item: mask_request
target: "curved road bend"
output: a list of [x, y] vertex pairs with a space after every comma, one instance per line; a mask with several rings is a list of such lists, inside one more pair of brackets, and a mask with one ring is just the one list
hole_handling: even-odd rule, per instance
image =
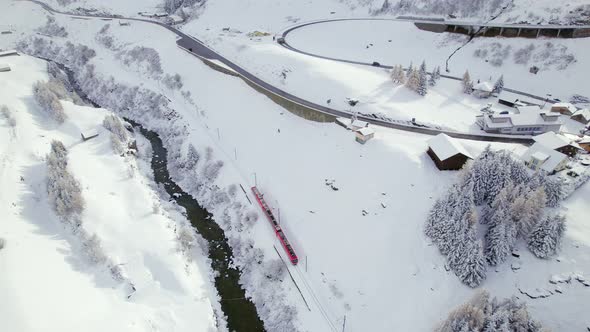
[[[308, 26], [323, 23], [327, 23], [343, 21], [384, 21], [407, 22], [417, 22], [408, 19], [388, 18], [340, 18], [334, 19], [319, 20], [301, 23], [287, 28], [280, 33], [281, 36], [285, 41], [279, 44], [292, 51], [309, 56], [329, 60], [353, 64], [391, 69], [393, 65], [383, 65], [375, 66], [370, 62], [357, 61], [324, 56], [304, 51], [291, 46], [286, 39], [287, 35], [293, 31]], [[555, 102], [552, 100], [546, 100], [548, 98], [509, 88], [504, 88], [504, 90], [517, 94], [542, 101]], [[454, 80], [462, 80], [462, 78], [449, 75], [441, 74], [441, 77]], [[429, 23], [429, 21], [421, 20], [418, 23]]]
[[[262, 80], [221, 55], [205, 45], [201, 41], [186, 34], [173, 27], [163, 23], [151, 20], [138, 18], [129, 18], [112, 15], [94, 15], [90, 14], [80, 15], [68, 13], [56, 10], [50, 6], [38, 0], [21, 0], [35, 3], [41, 6], [47, 11], [73, 17], [86, 17], [102, 19], [118, 19], [143, 22], [158, 25], [172, 32], [180, 37], [177, 41], [177, 45], [187, 50], [191, 54], [199, 58], [219, 61], [235, 71], [244, 79], [275, 95], [279, 96], [289, 101], [307, 108], [335, 117], [340, 117], [351, 118], [353, 114], [352, 112], [338, 110], [326, 107], [298, 97], [276, 87]], [[358, 115], [359, 119], [375, 125], [405, 131], [430, 135], [436, 135], [440, 133], [444, 133], [452, 137], [479, 141], [502, 142], [528, 144], [534, 142], [530, 136], [510, 135], [478, 134], [472, 134], [448, 130], [440, 130], [432, 128], [407, 125], [386, 121], [379, 119], [362, 115]], [[359, 64], [365, 64], [350, 61], [326, 58], [326, 59]], [[301, 25], [291, 28], [291, 31], [303, 25]], [[315, 23], [320, 23], [324, 21], [319, 21]]]

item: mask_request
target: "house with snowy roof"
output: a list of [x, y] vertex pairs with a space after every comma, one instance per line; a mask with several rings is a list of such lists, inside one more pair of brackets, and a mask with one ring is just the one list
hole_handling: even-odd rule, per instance
[[583, 150], [578, 143], [574, 142], [563, 135], [552, 132], [549, 132], [533, 137], [533, 140], [538, 143], [539, 143], [548, 148], [562, 153], [571, 157], [572, 156], [576, 155], [579, 151]]
[[439, 170], [460, 170], [468, 160], [473, 158], [471, 154], [455, 139], [452, 138], [445, 134], [441, 133], [427, 141], [428, 147], [427, 153], [434, 162]]
[[355, 130], [356, 141], [362, 144], [364, 144], [368, 141], [373, 138], [375, 133], [374, 129], [373, 129], [369, 127], [362, 127], [362, 128]]
[[493, 90], [493, 86], [490, 82], [484, 81], [481, 82], [476, 84], [475, 84], [473, 88], [473, 95], [474, 95], [479, 98], [489, 98], [492, 94]]
[[7, 64], [1, 64], [0, 62], [0, 72], [6, 72], [11, 71], [11, 67]]
[[561, 103], [556, 103], [551, 106], [551, 112], [554, 112], [559, 113], [564, 115], [568, 115], [570, 116], [577, 111], [577, 109], [574, 105], [570, 103], [560, 102]]
[[535, 102], [531, 99], [523, 99], [527, 97], [505, 90], [503, 90], [498, 97], [498, 103], [509, 107], [524, 106], [529, 105], [533, 105], [542, 106], [537, 102]]
[[583, 110], [579, 110], [572, 115], [571, 118], [571, 119], [581, 123], [585, 125], [589, 123], [590, 123], [590, 109], [581, 109]]
[[590, 136], [586, 136], [579, 141], [577, 143], [580, 147], [588, 152], [590, 152]]
[[551, 131], [559, 132], [561, 125], [558, 114], [551, 114], [531, 112], [524, 112], [516, 114], [497, 114], [481, 115], [477, 117], [477, 122], [483, 130], [489, 133], [528, 135], [533, 135], [540, 134]]
[[562, 153], [547, 147], [540, 143], [536, 142], [520, 157], [528, 167], [535, 171], [542, 170], [550, 174], [557, 172], [566, 168], [568, 160], [568, 156]]

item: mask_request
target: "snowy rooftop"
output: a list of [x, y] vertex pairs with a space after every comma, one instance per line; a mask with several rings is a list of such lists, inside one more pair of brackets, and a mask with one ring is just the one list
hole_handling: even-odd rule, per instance
[[578, 110], [578, 111], [572, 114], [572, 116], [580, 115], [581, 114], [585, 119], [590, 120], [590, 109], [581, 109], [583, 110]]
[[351, 126], [354, 127], [367, 127], [368, 125], [368, 123], [364, 121], [359, 120], [355, 120], [351, 122]]
[[538, 159], [536, 160], [544, 161], [539, 168], [544, 170], [548, 172], [552, 172], [562, 161], [567, 159], [566, 155], [559, 152], [546, 147], [539, 143], [534, 143], [521, 157], [523, 161], [529, 162], [533, 158]]
[[530, 104], [537, 105], [537, 102], [533, 102], [527, 99], [524, 96], [520, 95], [504, 90], [499, 94], [499, 99], [508, 101], [512, 102], [521, 101], [525, 103], [523, 104]]
[[472, 155], [456, 140], [452, 138], [445, 134], [442, 133], [428, 140], [428, 145], [441, 161], [443, 161], [449, 158], [458, 154], [463, 154], [469, 158], [473, 159]]
[[357, 130], [355, 131], [357, 132], [364, 136], [367, 136], [375, 133], [374, 129], [368, 127], [364, 127]]
[[11, 70], [10, 66], [8, 64], [4, 64], [0, 63], [0, 72], [9, 71]]
[[533, 112], [539, 113], [541, 109], [540, 106], [534, 105], [524, 105], [522, 106], [516, 106], [516, 108], [520, 113]]
[[580, 144], [590, 144], [590, 136], [586, 136], [582, 138], [583, 139], [578, 142]]
[[488, 92], [492, 92], [493, 90], [493, 86], [490, 82], [484, 81], [479, 83], [474, 86], [474, 90], [478, 90]]
[[573, 104], [565, 102], [560, 102], [552, 105], [552, 108], [567, 108], [570, 112], [574, 113], [573, 112], [577, 111], [577, 109]]
[[532, 137], [536, 142], [541, 144], [548, 148], [553, 149], [557, 149], [568, 145], [572, 145], [571, 141], [562, 135], [556, 134], [553, 132], [545, 132], [547, 133]]
[[[527, 112], [517, 114], [493, 114], [489, 116], [485, 116], [484, 120], [489, 128], [509, 128], [515, 126], [545, 125], [557, 124], [561, 124], [557, 115], [549, 116], [542, 116], [546, 113]], [[492, 122], [493, 119], [501, 120], [506, 119], [505, 121], [499, 122]]]

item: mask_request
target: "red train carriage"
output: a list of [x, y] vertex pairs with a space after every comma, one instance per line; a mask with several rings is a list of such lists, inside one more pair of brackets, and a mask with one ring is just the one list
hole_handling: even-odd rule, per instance
[[290, 244], [278, 222], [272, 213], [271, 209], [264, 200], [263, 196], [260, 192], [256, 187], [252, 187], [251, 189], [255, 196], [259, 204], [267, 218], [273, 227], [277, 236], [280, 241], [292, 264], [295, 265], [298, 263], [298, 258], [294, 250]]

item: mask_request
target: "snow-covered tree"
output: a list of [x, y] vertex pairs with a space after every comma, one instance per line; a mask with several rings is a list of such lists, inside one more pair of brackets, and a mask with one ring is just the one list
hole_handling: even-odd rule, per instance
[[47, 187], [48, 197], [50, 202], [57, 214], [65, 220], [70, 221], [82, 212], [85, 204], [82, 195], [80, 184], [69, 172], [67, 168], [67, 151], [62, 142], [53, 140], [51, 144], [51, 150], [47, 158]]
[[4, 118], [9, 126], [11, 127], [15, 127], [16, 125], [16, 120], [10, 109], [5, 105], [1, 105], [0, 108], [0, 117]]
[[51, 16], [47, 16], [47, 20], [45, 25], [37, 29], [37, 32], [41, 34], [53, 37], [66, 37], [68, 36], [68, 32], [66, 31], [65, 27], [61, 26], [56, 23], [55, 17]]
[[67, 118], [62, 105], [56, 94], [51, 90], [49, 82], [36, 82], [33, 86], [33, 94], [35, 99], [41, 108], [45, 111], [55, 120], [60, 124], [64, 122]]
[[558, 215], [550, 216], [545, 218], [539, 223], [535, 227], [530, 233], [528, 239], [527, 243], [529, 250], [539, 258], [547, 258], [555, 254], [560, 246], [562, 237], [566, 227], [565, 224], [565, 217]]
[[494, 223], [488, 230], [485, 237], [486, 244], [485, 251], [486, 259], [489, 264], [493, 266], [503, 263], [510, 254], [516, 241], [516, 228], [514, 223], [509, 219], [506, 211], [499, 211], [494, 214]]
[[434, 73], [429, 76], [428, 84], [431, 86], [435, 86], [437, 81], [436, 80], [435, 74]]
[[426, 67], [425, 61], [423, 61], [420, 67], [418, 74], [418, 85], [416, 89], [416, 91], [419, 95], [424, 96], [427, 94], [428, 88], [428, 81]]
[[473, 91], [473, 82], [468, 71], [466, 71], [463, 76], [462, 82], [463, 88], [463, 92], [467, 94], [471, 94]]
[[504, 88], [504, 79], [502, 74], [495, 83], [493, 89], [493, 93], [501, 93]]
[[189, 170], [192, 170], [196, 168], [200, 159], [200, 155], [192, 143], [190, 143], [188, 147], [188, 150], [185, 164], [185, 168]]
[[413, 91], [417, 91], [420, 83], [420, 78], [419, 71], [414, 68], [410, 68], [408, 71], [408, 74], [406, 82], [406, 87]]
[[392, 80], [394, 84], [404, 84], [406, 81], [405, 73], [401, 65], [397, 65], [392, 68], [391, 77]]
[[475, 228], [471, 227], [465, 239], [464, 248], [464, 254], [463, 258], [457, 267], [455, 272], [461, 281], [465, 284], [473, 288], [479, 286], [486, 277], [486, 261], [484, 255], [482, 241], [476, 239]]
[[433, 76], [436, 82], [437, 81], [441, 78], [440, 70], [440, 66], [436, 66], [436, 67], [433, 72]]
[[162, 81], [167, 88], [171, 90], [180, 90], [183, 86], [182, 77], [178, 74], [173, 75], [167, 74], [162, 78]]

